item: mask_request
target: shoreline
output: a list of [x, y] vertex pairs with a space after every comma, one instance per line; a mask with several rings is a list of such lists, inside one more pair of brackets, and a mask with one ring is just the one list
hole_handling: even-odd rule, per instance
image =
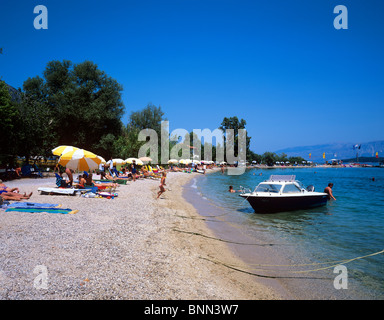
[[[348, 290], [335, 290], [333, 283], [334, 277], [331, 268], [318, 268], [317, 272], [307, 273], [304, 266], [317, 265], [307, 258], [307, 251], [302, 250], [293, 243], [285, 243], [284, 238], [274, 235], [270, 237], [262, 230], [251, 234], [241, 227], [246, 215], [232, 215], [233, 211], [229, 210], [210, 200], [209, 192], [205, 195], [199, 187], [198, 179], [197, 180], [189, 191], [186, 200], [194, 204], [201, 217], [206, 218], [207, 225], [214, 232], [215, 237], [230, 240], [228, 246], [242, 263], [234, 266], [241, 266], [239, 271], [251, 273], [258, 282], [265, 283], [263, 276], [270, 276], [276, 279], [269, 283], [279, 294], [281, 299], [286, 300], [345, 300], [366, 299], [358, 287]], [[219, 260], [226, 262], [220, 255], [214, 255]], [[250, 246], [251, 243], [258, 243], [261, 245]], [[205, 187], [205, 191], [212, 190]]]
[[[0, 254], [3, 258], [0, 262], [0, 299], [11, 300], [27, 299], [36, 300], [112, 300], [116, 299], [131, 300], [236, 300], [275, 300], [282, 299], [276, 290], [258, 282], [253, 277], [211, 262], [204, 258], [217, 255], [234, 264], [239, 264], [240, 260], [229, 249], [226, 244], [195, 236], [191, 232], [214, 237], [213, 233], [200, 218], [194, 207], [183, 198], [183, 188], [195, 174], [169, 173], [167, 177], [168, 190], [156, 201], [159, 180], [146, 179], [118, 186], [116, 199], [85, 198], [77, 196], [38, 195], [37, 188], [41, 186], [55, 186], [54, 178], [12, 180], [5, 185], [12, 187], [19, 187], [21, 192], [34, 192], [28, 202], [61, 204], [63, 208], [78, 210], [76, 214], [29, 213], [0, 211]], [[48, 273], [48, 287], [40, 289], [34, 287], [35, 271], [36, 266], [46, 266]]]

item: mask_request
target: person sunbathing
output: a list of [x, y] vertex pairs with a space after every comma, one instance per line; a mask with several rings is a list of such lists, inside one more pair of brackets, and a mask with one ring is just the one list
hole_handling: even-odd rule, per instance
[[85, 183], [84, 186], [86, 188], [92, 187], [90, 188], [97, 187], [116, 188], [118, 185], [118, 183], [104, 183], [100, 182], [96, 183], [94, 182], [92, 177], [92, 173], [87, 174], [89, 173], [84, 172]]
[[84, 179], [84, 175], [79, 175], [78, 178], [78, 183], [74, 185], [75, 187], [84, 188], [84, 186], [86, 182], [85, 177]]
[[22, 194], [19, 193], [19, 189], [17, 188], [10, 188], [3, 184], [2, 180], [0, 180], [0, 193], [1, 197], [5, 200], [9, 200], [18, 201], [25, 199], [29, 199], [32, 195], [33, 193], [31, 192], [28, 196], [26, 193]]

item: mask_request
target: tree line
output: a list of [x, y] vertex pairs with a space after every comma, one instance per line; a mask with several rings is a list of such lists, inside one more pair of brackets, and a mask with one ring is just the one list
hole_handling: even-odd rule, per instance
[[[24, 81], [23, 86], [11, 95], [8, 85], [0, 79], [0, 162], [5, 163], [11, 162], [17, 155], [28, 159], [32, 156], [52, 156], [52, 149], [60, 145], [71, 145], [91, 151], [106, 158], [115, 157], [123, 158], [135, 156], [145, 141], [139, 141], [138, 137], [141, 130], [149, 128], [155, 130], [161, 137], [161, 122], [166, 120], [165, 115], [160, 106], [149, 104], [141, 110], [131, 112], [127, 124], [123, 124], [124, 106], [122, 100], [123, 87], [114, 79], [109, 76], [94, 63], [90, 61], [75, 64], [67, 60], [59, 61], [55, 60], [48, 62], [42, 76], [35, 76]], [[271, 164], [277, 161], [292, 161], [292, 158], [286, 160], [286, 155], [278, 156], [269, 152], [259, 156], [249, 149], [251, 137], [246, 136], [246, 150], [247, 160]], [[239, 129], [246, 129], [246, 120], [235, 117], [224, 118], [219, 128], [225, 132], [226, 129], [234, 129], [235, 157], [237, 148], [237, 135]], [[192, 147], [192, 139], [196, 138], [191, 131], [188, 138]], [[211, 144], [213, 150], [212, 156], [215, 161], [215, 146]], [[170, 141], [170, 148], [175, 145], [177, 141]], [[202, 144], [202, 156], [204, 153], [204, 145]], [[302, 157], [295, 161], [303, 161]]]

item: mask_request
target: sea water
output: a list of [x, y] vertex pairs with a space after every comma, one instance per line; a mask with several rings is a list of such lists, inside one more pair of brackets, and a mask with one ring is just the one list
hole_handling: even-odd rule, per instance
[[[384, 249], [384, 168], [329, 168], [315, 167], [308, 168], [264, 169], [247, 169], [243, 175], [229, 175], [218, 172], [208, 174], [193, 179], [188, 189], [189, 197], [198, 209], [203, 212], [212, 227], [220, 234], [220, 229], [225, 227], [224, 236], [228, 241], [236, 232], [249, 242], [277, 244], [270, 247], [272, 255], [284, 256], [291, 266], [281, 264], [250, 266], [249, 271], [259, 274], [276, 276], [300, 291], [306, 286], [305, 293], [295, 295], [300, 298], [331, 299], [384, 299], [384, 275], [383, 270], [384, 254], [376, 254]], [[315, 191], [322, 192], [329, 182], [334, 183], [333, 192], [336, 200], [329, 201], [326, 206], [305, 210], [267, 214], [256, 214], [247, 201], [240, 197], [238, 193], [229, 193], [228, 188], [231, 184], [236, 191], [243, 187], [253, 190], [259, 183], [273, 175], [293, 175], [306, 186], [315, 185]], [[245, 261], [252, 262], [251, 258], [254, 251], [251, 246], [233, 247]], [[338, 280], [337, 276], [342, 275], [334, 267], [340, 265], [345, 266], [345, 279]], [[346, 287], [337, 289], [336, 282], [341, 283], [345, 280]], [[310, 295], [307, 288], [316, 288]], [[235, 232], [231, 233], [231, 227]]]

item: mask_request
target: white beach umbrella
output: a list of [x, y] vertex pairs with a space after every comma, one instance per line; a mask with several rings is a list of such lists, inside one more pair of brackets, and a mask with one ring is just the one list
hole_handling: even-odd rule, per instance
[[168, 162], [168, 164], [176, 164], [180, 162], [176, 159], [170, 159]]
[[182, 159], [178, 162], [185, 165], [192, 163], [191, 162], [193, 161], [189, 159]]
[[62, 145], [57, 147], [53, 149], [52, 148], [52, 153], [55, 155], [59, 156], [65, 153], [73, 151], [80, 149], [72, 146]]
[[138, 159], [144, 162], [148, 162], [153, 161], [150, 157], [141, 157]]
[[[114, 158], [116, 159], [112, 159], [112, 162], [115, 164], [124, 164], [126, 161], [122, 159], [118, 158]], [[106, 163], [109, 164], [111, 163], [111, 160], [110, 160]]]
[[136, 158], [129, 158], [125, 159], [125, 162], [130, 164], [133, 163], [133, 159], [135, 161], [136, 165], [142, 165], [144, 164], [140, 159]]
[[60, 158], [58, 163], [61, 165], [73, 170], [87, 171], [97, 169], [100, 164], [102, 160], [95, 154], [89, 151], [82, 149], [78, 149], [69, 152], [63, 153]]
[[97, 156], [97, 159], [98, 157], [101, 161], [101, 163], [105, 164], [106, 162], [106, 160], [102, 157], [101, 156]]

